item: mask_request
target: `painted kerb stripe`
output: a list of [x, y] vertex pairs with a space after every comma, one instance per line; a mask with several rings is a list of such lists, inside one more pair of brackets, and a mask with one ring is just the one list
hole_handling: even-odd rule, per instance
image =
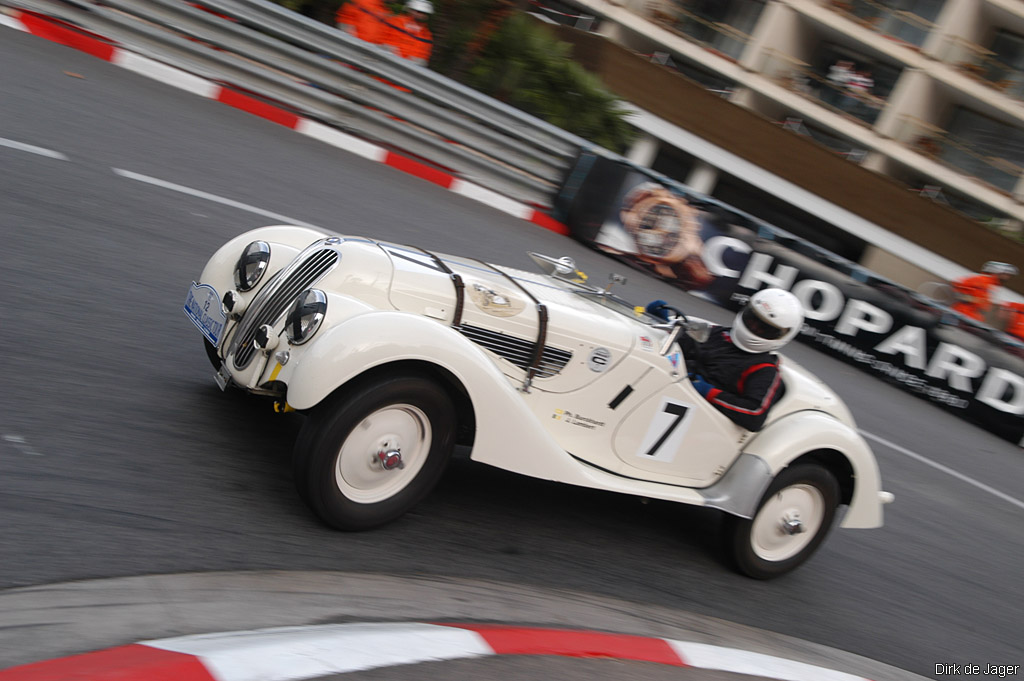
[[31, 664], [0, 671], [0, 681], [55, 681], [72, 678], [78, 681], [292, 681], [390, 666], [500, 655], [534, 655], [625, 660], [726, 671], [782, 681], [868, 681], [862, 677], [783, 658], [731, 648], [659, 638], [590, 631], [477, 624], [366, 623], [289, 627], [166, 638], [92, 653]]

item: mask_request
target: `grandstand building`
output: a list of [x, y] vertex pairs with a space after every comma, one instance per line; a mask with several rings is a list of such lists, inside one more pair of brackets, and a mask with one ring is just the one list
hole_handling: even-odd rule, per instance
[[577, 57], [636, 109], [631, 121], [640, 131], [629, 158], [825, 247], [909, 286], [974, 270], [986, 259], [1008, 259], [1024, 269], [1024, 21], [1024, 2], [1017, 0], [568, 0], [535, 3], [537, 16], [561, 24], [559, 35], [575, 44]]

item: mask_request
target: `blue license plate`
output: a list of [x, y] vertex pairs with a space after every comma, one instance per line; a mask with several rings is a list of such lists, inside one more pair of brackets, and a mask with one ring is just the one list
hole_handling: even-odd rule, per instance
[[211, 344], [218, 348], [226, 322], [226, 316], [222, 309], [220, 297], [215, 289], [210, 285], [193, 282], [188, 292], [184, 306], [185, 313], [199, 329]]

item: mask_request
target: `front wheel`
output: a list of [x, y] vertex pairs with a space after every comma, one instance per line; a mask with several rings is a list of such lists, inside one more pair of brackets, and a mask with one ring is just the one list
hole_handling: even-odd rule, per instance
[[207, 339], [204, 336], [203, 341], [206, 354], [215, 370], [219, 371], [222, 365], [222, 361], [218, 353], [218, 349]]
[[363, 530], [384, 524], [401, 516], [422, 499], [437, 483], [447, 463], [454, 445], [456, 421], [454, 407], [446, 391], [430, 380], [417, 376], [393, 376], [371, 380], [327, 400], [308, 415], [297, 440], [293, 458], [293, 472], [299, 493], [316, 514], [329, 525], [342, 530]]
[[831, 527], [839, 501], [839, 486], [833, 475], [825, 468], [816, 464], [800, 464], [783, 470], [773, 481], [764, 495], [753, 518], [747, 519], [732, 516], [726, 517], [725, 536], [727, 550], [737, 569], [742, 573], [757, 579], [770, 579], [790, 572], [808, 559], [824, 540]]

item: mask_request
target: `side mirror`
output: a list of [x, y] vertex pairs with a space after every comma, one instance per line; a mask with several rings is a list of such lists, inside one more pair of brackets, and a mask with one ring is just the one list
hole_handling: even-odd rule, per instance
[[607, 286], [603, 289], [602, 293], [607, 294], [611, 289], [613, 285], [618, 284], [626, 284], [627, 280], [625, 276], [613, 273], [609, 275], [609, 282]]

